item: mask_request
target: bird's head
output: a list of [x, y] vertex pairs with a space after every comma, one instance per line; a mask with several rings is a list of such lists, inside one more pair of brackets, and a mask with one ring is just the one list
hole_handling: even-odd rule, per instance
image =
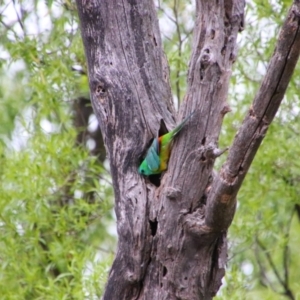
[[148, 176], [152, 174], [151, 170], [150, 170], [146, 161], [145, 159], [141, 164], [138, 169], [138, 171], [141, 175]]

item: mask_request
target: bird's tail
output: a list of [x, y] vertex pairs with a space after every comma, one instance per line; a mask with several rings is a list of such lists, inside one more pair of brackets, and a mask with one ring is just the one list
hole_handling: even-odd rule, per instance
[[184, 126], [192, 116], [193, 115], [195, 111], [193, 111], [190, 115], [185, 118], [179, 125], [172, 130], [172, 137], [173, 137], [179, 133]]

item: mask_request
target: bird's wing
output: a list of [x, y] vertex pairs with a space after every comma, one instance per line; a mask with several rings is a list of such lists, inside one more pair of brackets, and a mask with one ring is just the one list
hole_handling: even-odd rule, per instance
[[146, 161], [148, 166], [150, 170], [154, 172], [158, 170], [159, 170], [160, 165], [159, 150], [159, 143], [157, 138], [154, 138], [154, 139], [149, 149], [148, 150], [146, 157]]

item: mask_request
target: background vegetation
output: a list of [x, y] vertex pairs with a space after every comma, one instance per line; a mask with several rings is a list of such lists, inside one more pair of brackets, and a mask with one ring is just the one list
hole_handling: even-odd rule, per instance
[[[72, 1], [49, 1], [35, 0], [25, 1], [3, 0], [0, 4], [0, 288], [2, 299], [93, 299], [101, 295], [116, 246], [116, 234], [113, 207], [113, 194], [103, 142], [95, 117], [90, 106], [84, 54], [78, 24], [76, 8]], [[299, 72], [299, 66], [294, 75], [281, 108], [267, 135], [239, 194], [237, 212], [229, 232], [230, 242], [230, 254], [225, 280], [216, 299], [300, 299], [300, 258], [298, 254], [300, 246], [300, 171]], [[268, 64], [280, 26], [292, 1], [248, 1], [245, 20], [246, 28], [240, 35], [238, 57], [235, 63], [228, 101], [233, 111], [226, 116], [220, 140], [221, 147], [229, 146], [239, 125], [253, 98]], [[193, 24], [194, 2], [175, 0], [156, 1], [165, 50], [169, 60], [174, 101], [178, 104], [184, 98]], [[221, 157], [216, 168], [223, 162]]]

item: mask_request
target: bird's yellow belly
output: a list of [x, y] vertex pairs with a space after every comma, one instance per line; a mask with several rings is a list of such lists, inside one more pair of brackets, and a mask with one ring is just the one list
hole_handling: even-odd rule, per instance
[[160, 166], [160, 170], [161, 172], [166, 170], [167, 168], [168, 163], [165, 161], [163, 162], [161, 162]]

